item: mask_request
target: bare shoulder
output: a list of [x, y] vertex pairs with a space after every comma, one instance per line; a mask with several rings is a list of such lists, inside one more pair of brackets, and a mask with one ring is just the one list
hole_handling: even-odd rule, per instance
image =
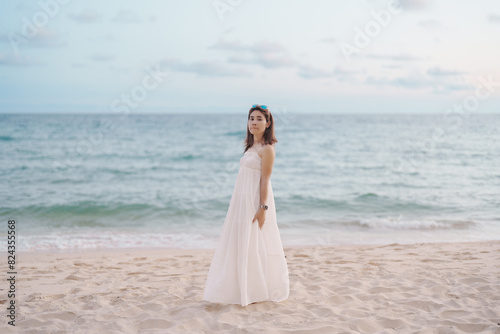
[[261, 157], [263, 157], [265, 156], [274, 158], [275, 156], [275, 149], [274, 145], [265, 145], [262, 149], [260, 153], [261, 153]]

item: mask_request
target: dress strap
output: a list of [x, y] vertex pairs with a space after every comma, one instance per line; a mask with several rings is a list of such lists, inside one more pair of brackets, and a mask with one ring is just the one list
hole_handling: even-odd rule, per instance
[[261, 148], [260, 148], [256, 151], [258, 152], [266, 145], [262, 145]]

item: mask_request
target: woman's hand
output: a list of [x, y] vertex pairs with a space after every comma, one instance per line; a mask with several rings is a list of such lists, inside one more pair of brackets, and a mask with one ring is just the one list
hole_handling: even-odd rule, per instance
[[264, 208], [260, 208], [253, 218], [252, 223], [257, 219], [259, 224], [259, 228], [261, 229], [264, 223], [265, 219], [265, 215], [266, 211]]

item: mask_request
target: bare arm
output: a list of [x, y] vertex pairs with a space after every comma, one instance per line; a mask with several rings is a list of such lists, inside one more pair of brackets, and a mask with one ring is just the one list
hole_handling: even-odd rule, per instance
[[268, 187], [269, 181], [271, 177], [275, 156], [275, 148], [271, 145], [265, 145], [267, 146], [263, 149], [261, 177], [260, 182], [260, 204], [267, 204], [268, 191]]
[[[268, 186], [270, 179], [272, 171], [275, 155], [275, 151], [273, 145], [268, 145], [263, 148], [262, 159], [260, 186], [260, 204], [267, 204], [268, 190]], [[265, 220], [265, 208], [259, 208], [252, 221], [252, 223], [256, 220], [258, 220], [259, 227], [261, 230]]]

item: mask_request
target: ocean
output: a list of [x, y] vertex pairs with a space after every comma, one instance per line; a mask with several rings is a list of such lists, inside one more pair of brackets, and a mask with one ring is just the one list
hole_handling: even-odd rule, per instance
[[[0, 114], [0, 219], [0, 248], [7, 250], [8, 220], [16, 220], [16, 246], [18, 251], [35, 251], [52, 250], [77, 251], [85, 249], [135, 247], [188, 248], [215, 248], [223, 225], [238, 171], [246, 131], [247, 111], [240, 114], [166, 114], [158, 115], [38, 114]], [[302, 245], [369, 244], [494, 240], [500, 240], [500, 117], [493, 114], [448, 115], [442, 114], [401, 115], [381, 114], [295, 114], [282, 112], [274, 113], [277, 139], [275, 163], [271, 177], [280, 232], [284, 247]]]

